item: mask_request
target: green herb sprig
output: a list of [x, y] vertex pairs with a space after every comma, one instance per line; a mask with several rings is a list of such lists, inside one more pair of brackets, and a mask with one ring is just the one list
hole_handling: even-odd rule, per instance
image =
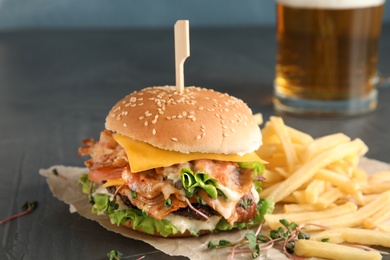
[[227, 240], [220, 240], [217, 242], [213, 241], [209, 241], [208, 248], [217, 248], [232, 247], [232, 251], [230, 259], [233, 259], [234, 255], [238, 253], [250, 253], [253, 259], [254, 259], [260, 256], [262, 252], [274, 247], [280, 247], [282, 251], [288, 258], [296, 260], [303, 259], [294, 255], [295, 242], [300, 239], [310, 239], [310, 235], [301, 231], [299, 226], [294, 222], [289, 223], [286, 219], [282, 219], [278, 221], [283, 225], [275, 230], [271, 230], [268, 235], [261, 234], [262, 222], [256, 232], [253, 230], [248, 231], [243, 239], [235, 243], [233, 243]]
[[[108, 259], [111, 260], [122, 260], [120, 259], [130, 258], [130, 256], [123, 256], [123, 253], [119, 252], [121, 251], [113, 250], [112, 250], [107, 253], [107, 254]], [[145, 256], [142, 256], [138, 258], [135, 260], [140, 260], [145, 258]]]

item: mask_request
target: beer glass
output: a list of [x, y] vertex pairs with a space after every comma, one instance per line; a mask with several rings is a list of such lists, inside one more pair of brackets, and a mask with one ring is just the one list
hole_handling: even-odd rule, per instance
[[377, 104], [377, 91], [376, 87], [379, 80], [377, 68], [378, 54], [378, 42], [380, 35], [382, 20], [382, 13], [385, 0], [277, 0], [277, 60], [274, 87], [274, 106], [277, 111], [299, 114], [340, 115], [352, 115], [364, 113], [374, 110]]

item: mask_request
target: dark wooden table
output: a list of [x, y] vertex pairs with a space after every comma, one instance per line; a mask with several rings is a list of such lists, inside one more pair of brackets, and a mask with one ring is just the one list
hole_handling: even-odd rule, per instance
[[[143, 242], [135, 241], [107, 231], [95, 222], [87, 220], [76, 214], [69, 213], [68, 206], [53, 197], [44, 178], [38, 175], [38, 170], [57, 164], [83, 166], [83, 159], [76, 155], [82, 139], [92, 137], [97, 138], [104, 127], [104, 119], [114, 103], [128, 93], [148, 86], [174, 84], [174, 59], [173, 30], [150, 30], [9, 31], [0, 33], [0, 219], [19, 211], [24, 202], [35, 200], [39, 203], [37, 210], [29, 215], [0, 226], [0, 259], [105, 259], [108, 251], [115, 249], [134, 259], [144, 255], [149, 259], [166, 259], [171, 258]], [[272, 27], [254, 28], [211, 29], [191, 29], [191, 57], [185, 62], [185, 84], [206, 87], [229, 93], [245, 100], [255, 113], [261, 112], [266, 120], [274, 113], [271, 101], [275, 59], [275, 33]], [[341, 131], [353, 138], [358, 137], [364, 140], [369, 147], [368, 157], [390, 162], [390, 87], [384, 85], [380, 90], [378, 110], [363, 116], [348, 118], [309, 118], [283, 115], [286, 124], [304, 131], [316, 137]], [[379, 66], [382, 74], [390, 76], [390, 26], [385, 26], [380, 44], [380, 59]]]

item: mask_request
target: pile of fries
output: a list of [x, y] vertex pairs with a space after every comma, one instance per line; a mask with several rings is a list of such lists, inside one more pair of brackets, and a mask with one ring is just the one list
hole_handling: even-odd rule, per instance
[[[305, 229], [313, 232], [311, 241], [299, 240], [296, 246], [296, 254], [309, 257], [314, 256], [336, 259], [381, 259], [381, 255], [376, 251], [366, 251], [357, 247], [357, 252], [341, 243], [350, 243], [362, 245], [378, 245], [390, 248], [390, 225], [386, 222], [390, 221], [390, 171], [377, 172], [370, 176], [358, 166], [359, 161], [369, 149], [360, 138], [352, 140], [341, 132], [315, 139], [307, 134], [285, 125], [281, 117], [271, 117], [262, 129], [263, 143], [257, 153], [267, 162], [261, 197], [270, 199], [283, 207], [281, 213], [271, 214], [266, 215], [266, 223], [271, 229], [276, 229], [281, 225], [279, 220], [284, 219], [301, 225], [305, 225]], [[324, 239], [333, 244], [324, 244]], [[336, 256], [332, 257], [332, 253], [337, 252]]]

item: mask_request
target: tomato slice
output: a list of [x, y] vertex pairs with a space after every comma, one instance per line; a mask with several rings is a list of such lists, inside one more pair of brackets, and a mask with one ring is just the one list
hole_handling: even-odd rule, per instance
[[111, 167], [105, 167], [101, 168], [90, 170], [90, 172], [88, 175], [89, 180], [93, 182], [98, 182], [110, 180], [114, 179], [118, 179], [122, 177], [122, 172], [124, 168], [125, 167], [115, 167], [117, 168]]

